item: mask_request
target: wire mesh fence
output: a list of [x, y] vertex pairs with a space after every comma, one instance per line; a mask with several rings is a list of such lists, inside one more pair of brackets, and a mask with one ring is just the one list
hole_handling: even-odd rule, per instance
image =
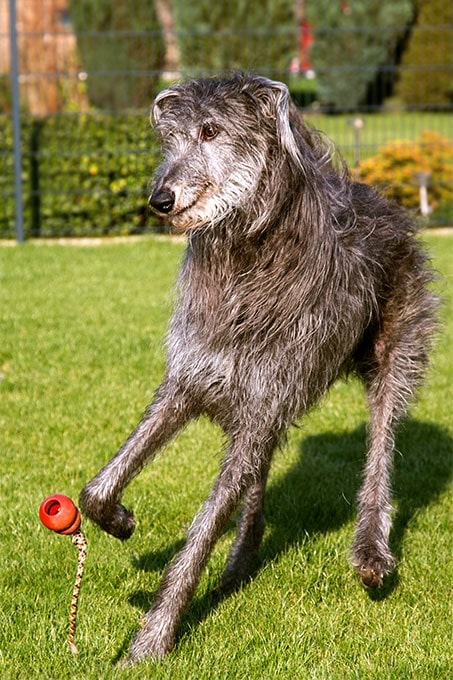
[[[14, 238], [18, 233], [18, 219], [23, 221], [23, 237], [82, 236], [141, 233], [166, 227], [147, 212], [148, 185], [158, 159], [158, 148], [148, 121], [150, 102], [163, 85], [188, 77], [210, 75], [237, 68], [254, 71], [285, 82], [309, 123], [329, 134], [359, 179], [375, 183], [408, 207], [422, 213], [430, 225], [453, 224], [453, 11], [448, 3], [432, 0], [422, 5], [444, 8], [429, 15], [428, 9], [409, 12], [410, 2], [340, 2], [331, 17], [335, 3], [271, 0], [265, 10], [250, 3], [161, 0], [133, 0], [129, 3], [92, 0], [0, 0], [0, 238]], [[383, 9], [393, 9], [406, 6], [406, 15], [386, 15]], [[373, 14], [378, 3], [380, 14]]]

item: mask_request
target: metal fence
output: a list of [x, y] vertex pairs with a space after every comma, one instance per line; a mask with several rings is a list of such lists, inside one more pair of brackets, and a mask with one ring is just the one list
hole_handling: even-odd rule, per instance
[[[301, 21], [256, 31], [193, 26], [190, 33], [178, 33], [178, 27], [153, 25], [142, 27], [82, 29], [73, 25], [70, 0], [0, 0], [0, 238], [14, 238], [127, 234], [166, 228], [147, 212], [148, 181], [154, 169], [158, 152], [148, 121], [149, 103], [162, 84], [189, 75], [204, 75], [230, 67], [247, 69], [284, 80], [309, 123], [328, 133], [359, 177], [381, 185], [405, 204], [423, 213], [430, 224], [453, 224], [453, 24], [417, 26], [419, 47], [410, 51], [408, 44], [415, 27], [387, 26], [390, 49], [376, 64], [366, 60], [375, 29], [369, 27], [333, 28]], [[180, 44], [189, 55], [184, 64], [174, 60]], [[159, 3], [135, 0], [136, 6], [156, 8]], [[341, 56], [349, 50], [357, 55], [347, 61]], [[222, 57], [217, 63], [213, 58], [214, 48]]]

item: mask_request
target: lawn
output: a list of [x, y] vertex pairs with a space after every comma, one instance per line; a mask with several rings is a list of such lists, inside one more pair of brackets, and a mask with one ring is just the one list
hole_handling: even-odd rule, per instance
[[192, 424], [128, 487], [124, 503], [134, 509], [139, 526], [131, 540], [122, 544], [85, 521], [88, 550], [77, 629], [78, 656], [72, 656], [65, 644], [70, 597], [76, 568], [76, 551], [69, 538], [48, 532], [38, 521], [38, 505], [48, 493], [63, 492], [76, 499], [82, 486], [114, 452], [137, 421], [164, 371], [163, 339], [171, 307], [171, 291], [184, 246], [180, 241], [154, 237], [136, 242], [84, 247], [30, 244], [0, 250], [0, 538], [0, 676], [3, 680], [144, 678], [197, 680], [352, 679], [438, 679], [450, 677], [452, 666], [451, 556], [453, 404], [453, 235], [431, 234], [425, 236], [442, 277], [437, 286], [444, 297], [443, 326], [426, 386], [398, 436], [394, 488], [395, 526], [391, 541], [400, 565], [381, 593], [371, 596], [361, 589], [346, 560], [354, 526], [354, 497], [359, 483], [365, 445], [366, 412], [362, 389], [355, 380], [338, 384], [299, 429], [291, 430], [287, 447], [276, 455], [269, 484], [266, 506], [267, 527], [256, 577], [242, 591], [215, 605], [209, 592], [217, 584], [233, 533], [233, 524], [218, 544], [181, 628], [176, 648], [162, 664], [147, 663], [126, 671], [116, 668], [150, 603], [165, 565], [180, 545], [188, 524], [208, 492], [217, 468], [223, 441], [218, 430], [205, 420]]
[[390, 112], [373, 113], [354, 115], [327, 115], [312, 113], [305, 114], [307, 121], [314, 127], [326, 133], [335, 142], [350, 164], [354, 163], [354, 136], [351, 121], [357, 117], [362, 118], [363, 126], [360, 131], [360, 158], [365, 159], [376, 154], [381, 147], [396, 140], [410, 142], [417, 140], [424, 131], [433, 131], [448, 139], [453, 138], [451, 114], [445, 113], [415, 112]]

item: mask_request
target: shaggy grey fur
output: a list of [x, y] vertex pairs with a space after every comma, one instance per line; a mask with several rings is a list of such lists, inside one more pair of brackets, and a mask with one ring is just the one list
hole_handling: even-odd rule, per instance
[[389, 491], [394, 430], [424, 372], [435, 324], [436, 298], [426, 289], [433, 277], [415, 237], [411, 218], [368, 186], [352, 181], [344, 168], [336, 169], [328, 143], [301, 120], [283, 84], [237, 73], [231, 77], [199, 80], [164, 90], [154, 101], [153, 116], [163, 141], [164, 156], [149, 203], [158, 213], [168, 215], [173, 225], [188, 232], [188, 246], [179, 278], [178, 301], [169, 330], [166, 374], [141, 422], [112, 460], [83, 489], [80, 500], [83, 511], [109, 533], [123, 540], [131, 536], [135, 526], [132, 513], [119, 504], [124, 488], [153, 457], [156, 451], [192, 418], [204, 413], [223, 428], [229, 441], [214, 488], [188, 531], [186, 544], [167, 569], [154, 604], [130, 649], [127, 663], [149, 656], [161, 659], [173, 646], [178, 625], [195, 591], [203, 569], [232, 512], [242, 502], [242, 511], [219, 591], [228, 592], [248, 578], [264, 532], [263, 499], [272, 453], [285, 436], [286, 429], [318, 400], [338, 377], [353, 370], [362, 378], [367, 392], [371, 419], [369, 451], [358, 502], [358, 518], [351, 558], [365, 587], [378, 587], [394, 565], [388, 542], [391, 525]]

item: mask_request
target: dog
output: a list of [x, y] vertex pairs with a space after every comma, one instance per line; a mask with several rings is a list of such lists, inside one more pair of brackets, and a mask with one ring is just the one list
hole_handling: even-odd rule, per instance
[[230, 593], [250, 577], [264, 531], [263, 501], [272, 453], [283, 442], [289, 426], [306, 413], [338, 378], [354, 371], [365, 384], [370, 414], [369, 450], [358, 500], [358, 518], [352, 549], [352, 562], [365, 588], [379, 587], [395, 565], [388, 541], [391, 527], [390, 484], [394, 432], [426, 370], [436, 322], [437, 299], [428, 287], [434, 277], [425, 254], [417, 242], [414, 219], [370, 187], [352, 180], [343, 162], [336, 160], [330, 142], [306, 124], [295, 107], [284, 84], [253, 75], [235, 73], [230, 76], [195, 80], [165, 89], [155, 98], [152, 115], [163, 144], [163, 157], [149, 202], [152, 209], [187, 234], [187, 247], [178, 282], [178, 298], [168, 334], [166, 373], [140, 423], [111, 461], [84, 487], [80, 499], [82, 511], [111, 535], [126, 540], [135, 529], [134, 515], [120, 503], [123, 489], [165, 443], [191, 419], [206, 413], [226, 434], [228, 441], [218, 476], [210, 494], [188, 530], [187, 541], [165, 573], [155, 601], [125, 660], [128, 665], [147, 657], [161, 659], [172, 649], [180, 620], [191, 600], [210, 554], [234, 510], [242, 503], [236, 534], [218, 592]]

